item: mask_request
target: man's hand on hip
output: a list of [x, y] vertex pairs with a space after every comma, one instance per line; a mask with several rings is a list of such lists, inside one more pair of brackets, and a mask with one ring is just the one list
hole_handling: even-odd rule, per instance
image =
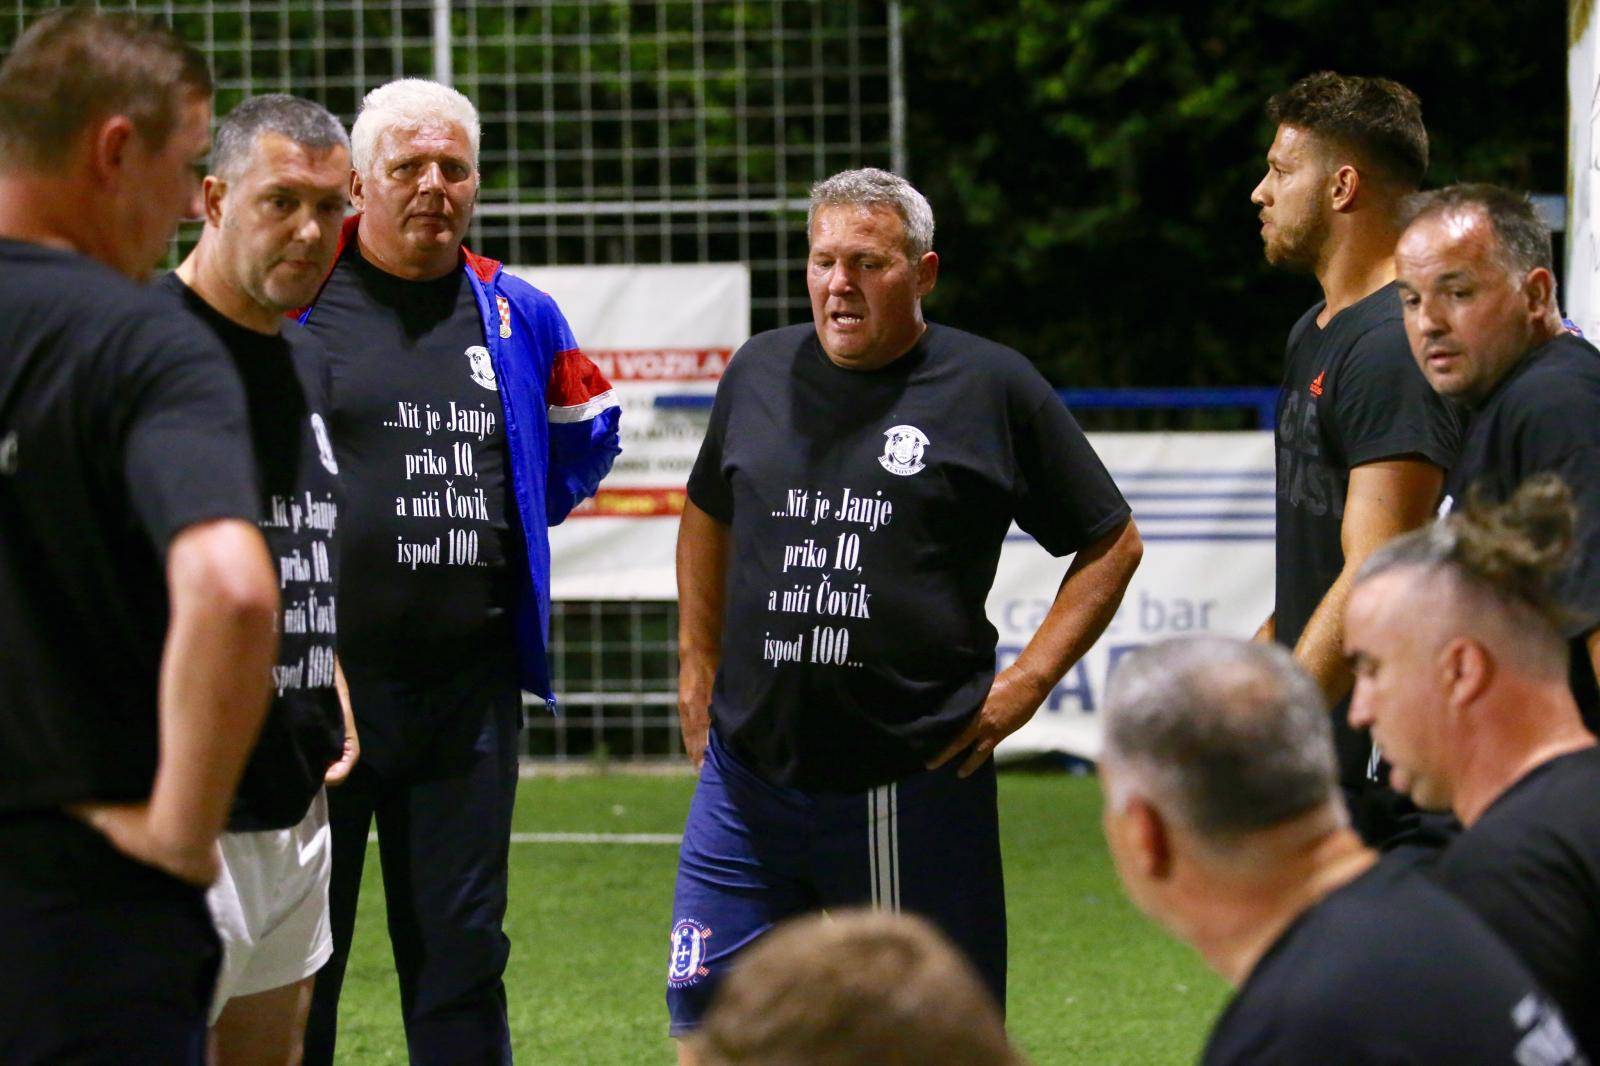
[[68, 808], [68, 812], [104, 835], [113, 847], [127, 856], [179, 879], [200, 887], [208, 887], [220, 873], [220, 855], [215, 840], [200, 840], [190, 834], [188, 839], [169, 839], [154, 824], [148, 803], [87, 803]]
[[1027, 723], [1048, 693], [1048, 688], [1041, 689], [1040, 680], [1028, 675], [1014, 665], [997, 674], [983, 705], [966, 726], [937, 757], [928, 763], [928, 769], [936, 769], [969, 748], [973, 750], [956, 773], [963, 778], [971, 775], [989, 758], [1000, 741]]

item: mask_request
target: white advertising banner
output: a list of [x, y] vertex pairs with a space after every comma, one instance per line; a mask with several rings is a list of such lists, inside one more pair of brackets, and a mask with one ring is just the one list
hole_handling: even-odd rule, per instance
[[1600, 335], [1600, 28], [1593, 0], [1572, 4], [1571, 38], [1568, 56], [1569, 104], [1566, 265], [1563, 300], [1566, 313], [1591, 339]]
[[[1064, 752], [1093, 760], [1100, 752], [1100, 717], [1108, 677], [1117, 660], [1132, 649], [1172, 636], [1205, 631], [1249, 637], [1272, 611], [1274, 578], [1274, 506], [1273, 433], [1263, 431], [1240, 433], [1091, 433], [1090, 440], [1131, 505], [1145, 545], [1145, 554], [1115, 617], [1100, 641], [1065, 677], [1028, 725], [1001, 744], [996, 755], [1003, 759], [1045, 752]], [[1050, 605], [1069, 561], [1052, 557], [1015, 527], [1004, 548], [986, 609], [999, 634], [997, 658], [1002, 667], [1013, 659], [1032, 635]]]
[[621, 454], [597, 495], [550, 533], [553, 562], [552, 595], [557, 599], [674, 599], [673, 546], [687, 478], [705, 431], [709, 408], [661, 404], [660, 397], [711, 397], [726, 363], [750, 333], [750, 274], [744, 263], [622, 266], [514, 267], [508, 269], [553, 296], [582, 348], [614, 386], [621, 404]]

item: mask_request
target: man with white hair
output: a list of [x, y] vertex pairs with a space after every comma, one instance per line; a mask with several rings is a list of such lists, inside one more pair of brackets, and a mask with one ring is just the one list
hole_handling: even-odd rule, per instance
[[1209, 636], [1165, 641], [1124, 657], [1108, 688], [1101, 772], [1106, 840], [1127, 893], [1140, 909], [1197, 950], [1209, 966], [1239, 990], [1214, 1026], [1201, 1061], [1209, 1066], [1232, 1063], [1339, 1063], [1348, 1066], [1397, 1062], [1550, 1066], [1585, 1064], [1561, 1015], [1510, 951], [1476, 916], [1397, 857], [1381, 862], [1352, 829], [1337, 786], [1337, 761], [1326, 703], [1316, 684], [1280, 646]]
[[[756, 336], [735, 356], [718, 390], [707, 436], [691, 476], [677, 547], [680, 623], [679, 709], [685, 747], [701, 771], [680, 854], [667, 993], [674, 1035], [695, 1031], [711, 994], [739, 952], [788, 915], [819, 908], [862, 903], [924, 914], [964, 950], [1000, 1005], [1005, 998], [1006, 930], [992, 751], [1028, 720], [1111, 619], [1142, 552], [1129, 508], [1070, 414], [1024, 355], [970, 334], [924, 321], [921, 303], [937, 279], [931, 207], [899, 176], [866, 168], [837, 174], [812, 189], [807, 276], [813, 321]], [[1013, 520], [1055, 556], [1075, 555], [1045, 620], [1016, 661], [996, 672], [996, 635], [983, 606]]]
[[331, 352], [331, 431], [345, 489], [339, 595], [340, 654], [362, 743], [362, 758], [345, 786], [330, 795], [335, 861], [331, 893], [335, 953], [317, 982], [307, 1037], [307, 1062], [332, 1062], [338, 996], [351, 937], [368, 831], [375, 818], [410, 1058], [419, 1063], [501, 1063], [511, 1057], [502, 976], [510, 946], [502, 930], [523, 689], [551, 699], [548, 665], [549, 551], [546, 530], [593, 491], [617, 452], [617, 405], [605, 380], [579, 350], [554, 300], [462, 246], [478, 190], [479, 117], [465, 96], [437, 83], [405, 78], [370, 92], [352, 129], [351, 196], [359, 214], [347, 220], [334, 268], [302, 320]]

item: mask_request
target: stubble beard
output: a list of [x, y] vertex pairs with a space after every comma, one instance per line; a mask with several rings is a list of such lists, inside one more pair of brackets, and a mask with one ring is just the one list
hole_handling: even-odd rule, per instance
[[1291, 228], [1279, 228], [1277, 237], [1264, 242], [1264, 255], [1269, 264], [1275, 267], [1300, 272], [1314, 272], [1320, 258], [1327, 234], [1327, 228], [1318, 216], [1302, 220]]

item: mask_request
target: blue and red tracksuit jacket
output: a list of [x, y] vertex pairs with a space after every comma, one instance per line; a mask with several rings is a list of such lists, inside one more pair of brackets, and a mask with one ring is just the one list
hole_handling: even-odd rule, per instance
[[[503, 270], [501, 262], [477, 255], [462, 247], [462, 268], [474, 290], [503, 406], [512, 483], [525, 543], [526, 562], [514, 617], [522, 687], [544, 698], [554, 711], [547, 654], [550, 606], [550, 552], [546, 527], [560, 523], [577, 504], [593, 494], [619, 452], [619, 404], [608, 381], [579, 348], [561, 311], [549, 295]], [[357, 232], [360, 215], [346, 219], [339, 240], [340, 253]], [[315, 301], [295, 315], [302, 324], [315, 312]]]

